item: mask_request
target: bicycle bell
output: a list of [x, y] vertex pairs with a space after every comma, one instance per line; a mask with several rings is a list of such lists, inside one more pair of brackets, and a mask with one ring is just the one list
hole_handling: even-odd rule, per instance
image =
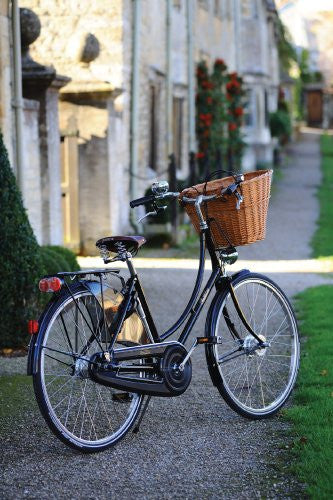
[[154, 182], [151, 187], [152, 192], [156, 195], [161, 195], [167, 193], [169, 189], [169, 183], [166, 181], [157, 181], [159, 182]]

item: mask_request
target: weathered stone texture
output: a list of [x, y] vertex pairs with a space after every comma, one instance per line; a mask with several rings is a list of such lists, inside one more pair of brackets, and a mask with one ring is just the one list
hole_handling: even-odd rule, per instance
[[23, 122], [23, 128], [24, 132], [23, 139], [23, 159], [24, 163], [23, 168], [24, 173], [23, 180], [23, 192], [22, 192], [24, 204], [27, 210], [29, 218], [31, 224], [38, 242], [41, 244], [43, 240], [42, 231], [42, 208], [41, 185], [40, 159], [39, 142], [39, 130], [38, 121], [39, 103], [36, 101], [24, 99]]
[[[120, 87], [122, 82], [123, 53], [122, 48], [122, 1], [106, 2], [102, 0], [87, 1], [71, 0], [22, 0], [20, 6], [31, 8], [39, 17], [42, 25], [41, 34], [38, 42], [31, 47], [31, 55], [43, 64], [53, 64], [58, 73], [68, 76], [75, 80], [86, 79], [98, 79], [111, 82], [115, 87]], [[90, 63], [89, 68], [83, 67], [77, 63], [76, 57], [77, 45], [82, 36], [89, 33], [95, 34], [100, 44], [100, 54], [98, 58]]]
[[[41, 35], [30, 49], [31, 56], [40, 63], [54, 65], [57, 72], [72, 78], [71, 83], [62, 89], [60, 116], [62, 135], [79, 135], [79, 181], [81, 238], [85, 254], [94, 251], [95, 240], [103, 235], [129, 231], [129, 197], [131, 86], [133, 19], [133, 0], [93, 0], [21, 0], [20, 6], [32, 9], [41, 20]], [[259, 158], [267, 158], [270, 138], [263, 114], [265, 88], [272, 96], [278, 83], [276, 46], [267, 23], [265, 1], [257, 1], [261, 27], [258, 31], [258, 20], [241, 18], [239, 4], [229, 0], [197, 2], [190, 3], [193, 11], [194, 58], [196, 63], [204, 57], [211, 66], [216, 58], [224, 58], [230, 71], [236, 70], [245, 73], [246, 84], [253, 90], [253, 111], [255, 122], [251, 130], [247, 130], [251, 151], [249, 167], [253, 168]], [[141, 0], [138, 154], [136, 196], [141, 196], [154, 179], [167, 178], [166, 71], [167, 67], [166, 54], [167, 29], [166, 18], [166, 2], [161, 0]], [[182, 143], [179, 177], [184, 178], [188, 172], [188, 146], [187, 99], [188, 81], [187, 66], [188, 58], [187, 47], [186, 2], [183, 0], [172, 5], [172, 74], [173, 96], [183, 100]], [[40, 113], [44, 113], [44, 123], [40, 130], [42, 149], [44, 144], [57, 155], [55, 144], [59, 139], [54, 113], [51, 124], [48, 117], [47, 105], [55, 111], [55, 99], [41, 105]], [[156, 115], [157, 159], [156, 172], [148, 167], [151, 124], [151, 89], [153, 85], [156, 93]], [[43, 213], [50, 213], [48, 198], [55, 184], [60, 185], [59, 168], [47, 178], [41, 162]], [[52, 219], [47, 230], [59, 240], [61, 229], [61, 209], [57, 204], [58, 215]], [[95, 43], [95, 51], [83, 55], [82, 42], [90, 38]], [[121, 90], [119, 97], [111, 90], [116, 88]], [[47, 140], [45, 130], [49, 132], [54, 131]]]
[[10, 38], [10, 20], [8, 16], [8, 7], [7, 2], [0, 2], [1, 7], [0, 12], [0, 128], [3, 135], [5, 144], [8, 152], [11, 165], [15, 168], [13, 150], [14, 124], [11, 105], [11, 73]]

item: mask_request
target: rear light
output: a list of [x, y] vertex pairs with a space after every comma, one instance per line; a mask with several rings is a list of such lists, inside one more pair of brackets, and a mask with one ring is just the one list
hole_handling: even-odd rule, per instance
[[29, 320], [28, 323], [28, 333], [31, 335], [37, 334], [39, 329], [39, 326], [38, 321], [34, 320]]
[[51, 277], [49, 278], [43, 278], [39, 283], [39, 290], [42, 292], [58, 292], [61, 288], [63, 284], [63, 282], [60, 278], [56, 277]]

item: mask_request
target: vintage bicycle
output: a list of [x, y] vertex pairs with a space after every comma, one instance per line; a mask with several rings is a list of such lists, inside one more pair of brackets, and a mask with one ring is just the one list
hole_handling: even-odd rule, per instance
[[[192, 372], [191, 355], [196, 347], [204, 344], [208, 369], [213, 383], [230, 407], [244, 417], [261, 420], [275, 414], [287, 400], [294, 386], [299, 366], [299, 342], [296, 318], [291, 305], [283, 291], [269, 278], [245, 269], [232, 275], [227, 274], [225, 265], [235, 263], [238, 254], [233, 244], [261, 240], [264, 234], [262, 208], [268, 207], [270, 171], [232, 176], [202, 184], [179, 193], [170, 192], [166, 182], [153, 183], [152, 194], [130, 202], [132, 208], [140, 206], [152, 207], [151, 216], [166, 208], [160, 204], [168, 200], [180, 199], [199, 233], [200, 243], [198, 272], [191, 296], [181, 316], [165, 333], [159, 333], [151, 314], [132, 258], [146, 240], [140, 236], [114, 236], [102, 238], [96, 243], [105, 264], [118, 261], [126, 262], [129, 276], [125, 278], [118, 268], [103, 268], [60, 273], [42, 278], [38, 286], [42, 292], [52, 292], [51, 299], [38, 321], [29, 322], [31, 336], [28, 358], [28, 374], [33, 376], [34, 389], [40, 410], [50, 428], [64, 443], [84, 452], [101, 451], [115, 444], [132, 428], [137, 432], [151, 396], [174, 397], [183, 394], [190, 384]], [[207, 314], [204, 336], [197, 337], [188, 350], [185, 344], [210, 294], [215, 287], [215, 294]], [[202, 289], [206, 252], [210, 255], [212, 270], [209, 279]], [[252, 197], [258, 183], [266, 186], [259, 202]], [[248, 235], [249, 213], [254, 217], [252, 236]], [[178, 340], [166, 340], [182, 327]], [[245, 234], [243, 240], [235, 233], [237, 224]]]

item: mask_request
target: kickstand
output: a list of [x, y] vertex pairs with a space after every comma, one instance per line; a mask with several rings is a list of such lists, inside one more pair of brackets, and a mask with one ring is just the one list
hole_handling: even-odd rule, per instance
[[133, 433], [138, 433], [140, 428], [140, 425], [145, 414], [149, 403], [151, 398], [151, 396], [147, 396], [143, 404], [142, 410], [138, 418], [134, 428], [133, 431]]

